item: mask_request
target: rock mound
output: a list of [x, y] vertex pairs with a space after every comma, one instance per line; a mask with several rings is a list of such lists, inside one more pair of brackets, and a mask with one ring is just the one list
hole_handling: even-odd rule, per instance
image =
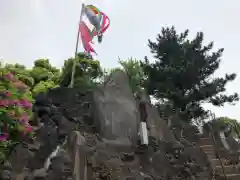
[[[34, 111], [39, 120], [39, 127], [36, 133], [36, 141], [30, 142], [24, 146], [19, 146], [16, 152], [12, 154], [10, 163], [5, 163], [2, 173], [2, 179], [24, 179], [28, 180], [37, 179], [60, 180], [58, 179], [105, 180], [144, 180], [148, 179], [158, 180], [163, 179], [176, 180], [189, 179], [194, 178], [198, 180], [204, 179], [211, 179], [211, 168], [203, 153], [199, 151], [199, 148], [191, 145], [186, 146], [175, 140], [170, 130], [166, 124], [158, 115], [156, 109], [150, 104], [146, 104], [148, 117], [147, 122], [149, 125], [149, 146], [143, 146], [139, 144], [138, 130], [140, 121], [140, 114], [138, 106], [139, 102], [135, 100], [128, 83], [128, 77], [122, 72], [116, 72], [102, 85], [93, 90], [93, 92], [82, 92], [78, 89], [58, 88], [49, 91], [48, 93], [39, 95], [34, 106]], [[17, 157], [25, 157], [21, 161]]]

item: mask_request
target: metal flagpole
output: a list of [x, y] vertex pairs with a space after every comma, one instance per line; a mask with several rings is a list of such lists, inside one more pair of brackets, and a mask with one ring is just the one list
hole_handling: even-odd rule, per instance
[[[73, 61], [72, 72], [71, 77], [71, 81], [69, 85], [70, 88], [73, 88], [74, 84], [75, 77], [76, 65], [76, 64], [78, 53], [79, 38], [80, 34], [79, 27], [78, 25], [77, 41], [76, 42], [75, 57]], [[79, 23], [81, 22], [83, 13], [84, 5], [84, 0], [82, 0], [82, 4], [81, 9], [80, 16], [79, 20], [80, 19]]]

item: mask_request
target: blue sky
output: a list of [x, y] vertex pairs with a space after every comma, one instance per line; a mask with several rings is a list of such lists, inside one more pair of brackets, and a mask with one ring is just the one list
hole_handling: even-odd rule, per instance
[[[151, 57], [147, 43], [148, 38], [153, 40], [162, 27], [174, 25], [179, 32], [183, 31], [187, 28], [190, 29], [190, 37], [194, 36], [196, 32], [203, 31], [205, 35], [205, 42], [215, 41], [215, 48], [225, 48], [222, 61], [221, 67], [217, 74], [221, 76], [226, 72], [235, 72], [239, 75], [239, 69], [240, 63], [238, 51], [240, 48], [238, 44], [240, 40], [240, 1], [234, 0], [213, 0], [209, 1], [205, 0], [200, 1], [186, 0], [150, 0], [146, 1], [136, 0], [85, 0], [85, 3], [94, 4], [104, 11], [111, 18], [111, 26], [105, 36], [101, 45], [95, 44], [96, 51], [103, 67], [108, 68], [119, 66], [117, 62], [119, 55], [121, 59], [126, 59], [131, 56], [141, 60], [146, 55]], [[53, 64], [59, 67], [63, 64], [63, 60], [74, 55], [77, 29], [78, 28], [79, 14], [81, 4], [81, 0], [0, 0], [0, 58], [9, 63], [14, 63], [18, 62], [30, 67], [35, 59], [40, 58], [49, 58]], [[207, 108], [215, 112], [217, 116], [227, 116], [240, 119], [240, 106], [238, 103], [235, 107], [226, 105], [222, 108], [216, 108], [206, 105]], [[228, 93], [236, 92], [240, 92], [240, 76], [234, 82], [228, 85]]]

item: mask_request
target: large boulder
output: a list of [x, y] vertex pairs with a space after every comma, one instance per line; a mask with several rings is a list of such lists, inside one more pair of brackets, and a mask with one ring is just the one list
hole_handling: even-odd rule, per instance
[[136, 102], [130, 87], [128, 77], [124, 72], [120, 71], [115, 71], [117, 72], [112, 73], [105, 83], [94, 90], [93, 94], [94, 104], [94, 120], [98, 127], [99, 132], [102, 137], [108, 140], [115, 140], [117, 139], [124, 144], [128, 138], [132, 144], [136, 143], [138, 134], [139, 122], [139, 112], [137, 107]]

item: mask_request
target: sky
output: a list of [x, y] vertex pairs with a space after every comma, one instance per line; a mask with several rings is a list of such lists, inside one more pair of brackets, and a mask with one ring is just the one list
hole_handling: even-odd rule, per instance
[[[102, 44], [95, 43], [95, 47], [98, 54], [97, 58], [105, 68], [110, 68], [119, 66], [118, 61], [118, 56], [122, 59], [133, 57], [140, 60], [146, 56], [152, 58], [147, 44], [149, 39], [154, 41], [161, 28], [174, 25], [177, 31], [182, 33], [186, 28], [190, 30], [190, 38], [194, 37], [196, 33], [200, 31], [204, 32], [205, 38], [204, 43], [215, 41], [215, 49], [221, 48], [225, 48], [222, 59], [221, 67], [215, 75], [223, 77], [225, 73], [234, 72], [239, 75], [235, 81], [227, 86], [227, 93], [240, 92], [240, 77], [239, 73], [240, 61], [238, 51], [240, 47], [238, 43], [240, 40], [240, 1], [236, 0], [204, 0], [200, 1], [186, 0], [150, 0], [146, 1], [142, 0], [85, 0], [85, 3], [94, 4], [107, 14], [110, 18], [111, 22], [110, 28], [104, 37]], [[61, 68], [65, 58], [66, 59], [74, 55], [79, 17], [81, 4], [81, 0], [0, 0], [0, 58], [9, 63], [20, 63], [24, 64], [28, 67], [32, 67], [34, 60], [40, 58], [49, 58], [52, 64]], [[226, 116], [238, 119], [240, 120], [240, 103], [234, 106], [226, 105], [221, 108], [217, 108], [207, 105], [204, 107], [216, 113], [217, 116]], [[82, 51], [81, 44], [78, 51]]]

